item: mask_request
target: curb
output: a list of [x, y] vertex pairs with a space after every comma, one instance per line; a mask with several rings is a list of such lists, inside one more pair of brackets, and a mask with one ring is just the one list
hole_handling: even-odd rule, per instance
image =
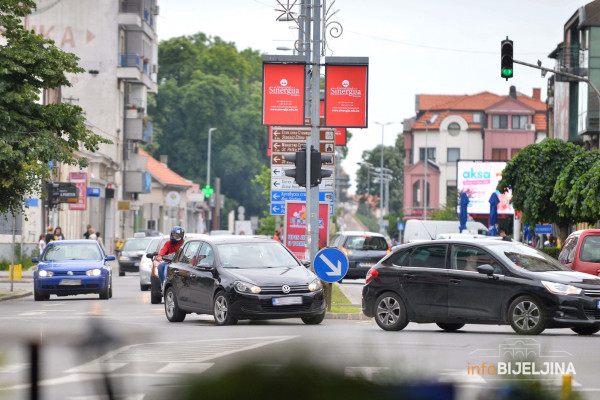
[[370, 320], [373, 318], [365, 316], [363, 313], [326, 313], [325, 318], [326, 319], [330, 319], [351, 320]]
[[32, 291], [20, 291], [19, 293], [9, 294], [2, 296], [0, 296], [0, 302], [3, 301], [11, 300], [12, 299], [16, 299], [29, 296], [32, 295]]

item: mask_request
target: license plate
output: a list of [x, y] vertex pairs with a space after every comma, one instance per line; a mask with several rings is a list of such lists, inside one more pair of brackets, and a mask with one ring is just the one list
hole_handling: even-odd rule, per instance
[[81, 280], [79, 279], [62, 279], [59, 285], [64, 285], [68, 286], [71, 285], [81, 285]]
[[291, 305], [298, 304], [302, 304], [302, 298], [300, 297], [282, 297], [280, 298], [272, 298], [272, 304], [275, 306]]
[[359, 266], [362, 267], [371, 267], [375, 265], [374, 263], [359, 263]]

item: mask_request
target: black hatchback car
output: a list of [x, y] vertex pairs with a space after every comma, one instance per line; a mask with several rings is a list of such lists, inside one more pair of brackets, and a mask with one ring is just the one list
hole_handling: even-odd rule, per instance
[[164, 288], [165, 310], [167, 319], [172, 322], [182, 322], [188, 313], [212, 314], [217, 325], [227, 325], [234, 324], [241, 319], [262, 319], [301, 318], [305, 324], [320, 324], [325, 317], [325, 305], [323, 288], [320, 280], [310, 271], [285, 247], [279, 242], [270, 239], [245, 236], [206, 236], [202, 238], [188, 240], [177, 252], [172, 263], [168, 266]]
[[[590, 335], [600, 331], [600, 278], [570, 270], [551, 257], [540, 251], [517, 242], [482, 239], [476, 241], [452, 240], [420, 242], [395, 247], [393, 252], [368, 272], [363, 294], [362, 310], [365, 315], [375, 318], [378, 325], [385, 330], [402, 330], [409, 322], [426, 323], [435, 323], [444, 330], [455, 331], [468, 323], [481, 324], [510, 324], [516, 333], [535, 335], [547, 328], [570, 328], [578, 334]], [[468, 270], [474, 262], [475, 271]]]
[[382, 235], [374, 232], [352, 231], [344, 231], [335, 234], [330, 241], [329, 247], [333, 247], [338, 249], [345, 253], [348, 259], [348, 270], [344, 278], [347, 279], [365, 278], [368, 270], [390, 252], [386, 238]]

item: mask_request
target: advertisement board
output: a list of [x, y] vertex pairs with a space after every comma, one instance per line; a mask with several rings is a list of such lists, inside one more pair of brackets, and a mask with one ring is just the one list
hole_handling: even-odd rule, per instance
[[78, 198], [76, 203], [69, 203], [69, 210], [86, 210], [87, 204], [87, 173], [83, 172], [71, 172], [69, 175], [69, 181], [75, 183], [77, 187], [78, 191]]
[[305, 74], [305, 66], [302, 64], [273, 64], [263, 63], [263, 125], [298, 126], [304, 125]]
[[[502, 170], [506, 167], [506, 162], [498, 161], [493, 161], [489, 162], [483, 161], [457, 161], [457, 187], [458, 193], [466, 192], [469, 198], [469, 202], [467, 210], [468, 214], [489, 214], [490, 210], [490, 204], [488, 201], [492, 193], [496, 191], [497, 184], [501, 179]], [[512, 195], [511, 190], [503, 194], [497, 193], [500, 201], [498, 205], [498, 214], [514, 214], [514, 209], [511, 203]], [[457, 206], [457, 212], [460, 212], [460, 206]]]
[[368, 65], [328, 65], [326, 62], [326, 71], [325, 80], [326, 84], [325, 93], [325, 125], [329, 127], [349, 127], [364, 128], [368, 126], [367, 119], [367, 99], [368, 77]]
[[[301, 260], [306, 260], [305, 252], [306, 222], [307, 218], [306, 203], [302, 202], [287, 202], [285, 209], [284, 232], [284, 243], [289, 250]], [[327, 246], [328, 223], [328, 215], [329, 205], [321, 203], [319, 206], [319, 239], [318, 248], [320, 249]]]

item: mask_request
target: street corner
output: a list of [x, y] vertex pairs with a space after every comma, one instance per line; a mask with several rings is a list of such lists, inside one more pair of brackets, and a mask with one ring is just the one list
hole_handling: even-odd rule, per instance
[[22, 289], [10, 291], [10, 290], [4, 288], [0, 288], [0, 302], [3, 301], [25, 297], [32, 295], [32, 291], [30, 290], [24, 290]]

